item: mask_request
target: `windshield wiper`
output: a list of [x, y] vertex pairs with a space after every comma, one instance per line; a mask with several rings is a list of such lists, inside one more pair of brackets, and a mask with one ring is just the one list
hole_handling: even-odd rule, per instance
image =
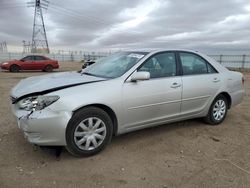
[[104, 78], [111, 79], [114, 77], [103, 76], [90, 73], [86, 72], [81, 72], [81, 75], [83, 75], [83, 74], [97, 77]]
[[86, 72], [81, 72], [81, 74], [89, 75], [92, 76], [96, 76], [96, 75]]
[[81, 75], [85, 74], [86, 75], [98, 77], [104, 78], [105, 77], [97, 75], [90, 73], [86, 72], [82, 72]]

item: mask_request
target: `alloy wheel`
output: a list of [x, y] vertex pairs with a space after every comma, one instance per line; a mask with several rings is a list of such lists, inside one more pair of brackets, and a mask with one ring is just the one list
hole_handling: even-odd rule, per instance
[[213, 112], [213, 116], [216, 121], [219, 121], [223, 119], [226, 113], [226, 105], [225, 101], [220, 99], [221, 100], [216, 101], [215, 105], [214, 103]]
[[96, 117], [88, 117], [82, 121], [77, 125], [75, 130], [74, 133], [74, 141], [77, 147], [82, 150], [93, 150], [102, 144], [106, 136], [106, 126], [104, 122], [100, 119]]

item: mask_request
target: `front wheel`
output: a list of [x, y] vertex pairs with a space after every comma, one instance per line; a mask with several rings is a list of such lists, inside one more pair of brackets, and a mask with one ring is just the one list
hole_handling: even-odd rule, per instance
[[20, 67], [17, 65], [11, 65], [9, 70], [11, 71], [9, 72], [19, 72], [20, 71]]
[[67, 144], [66, 148], [69, 152], [75, 156], [88, 156], [96, 154], [105, 148], [106, 145], [111, 141], [113, 130], [113, 125], [111, 120], [109, 116], [106, 112], [99, 108], [93, 107], [87, 107], [75, 113], [71, 119], [67, 127], [66, 132], [66, 140]]
[[205, 122], [206, 122], [211, 125], [217, 125], [223, 122], [227, 114], [228, 106], [228, 102], [225, 96], [223, 95], [218, 95], [215, 99], [210, 107], [209, 111], [206, 117], [204, 118]]

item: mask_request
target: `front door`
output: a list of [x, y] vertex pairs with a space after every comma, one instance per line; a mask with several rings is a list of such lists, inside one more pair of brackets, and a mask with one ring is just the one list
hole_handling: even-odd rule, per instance
[[150, 126], [156, 123], [162, 122], [163, 123], [169, 119], [178, 117], [180, 113], [181, 100], [182, 84], [181, 77], [177, 75], [176, 57], [174, 52], [165, 52], [154, 55], [143, 63], [141, 67], [136, 70], [139, 71], [146, 71], [150, 73], [150, 79], [136, 82], [126, 81], [123, 86], [123, 96], [125, 116], [125, 129], [135, 129]]
[[23, 70], [33, 70], [34, 69], [33, 65], [34, 59], [33, 57], [35, 56], [27, 56], [22, 59], [20, 60], [22, 61], [21, 68]]

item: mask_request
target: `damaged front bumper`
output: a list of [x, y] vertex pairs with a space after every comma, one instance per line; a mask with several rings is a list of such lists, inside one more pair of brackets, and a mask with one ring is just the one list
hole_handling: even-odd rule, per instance
[[49, 146], [51, 145], [56, 146], [64, 146], [66, 145], [66, 141], [65, 136], [66, 127], [72, 115], [72, 113], [71, 112], [59, 111], [53, 111], [48, 107], [42, 110], [38, 111], [27, 111], [18, 109], [18, 108], [14, 103], [12, 106], [12, 111], [14, 114], [17, 120], [18, 127], [23, 131], [25, 137], [30, 143], [38, 145]]

